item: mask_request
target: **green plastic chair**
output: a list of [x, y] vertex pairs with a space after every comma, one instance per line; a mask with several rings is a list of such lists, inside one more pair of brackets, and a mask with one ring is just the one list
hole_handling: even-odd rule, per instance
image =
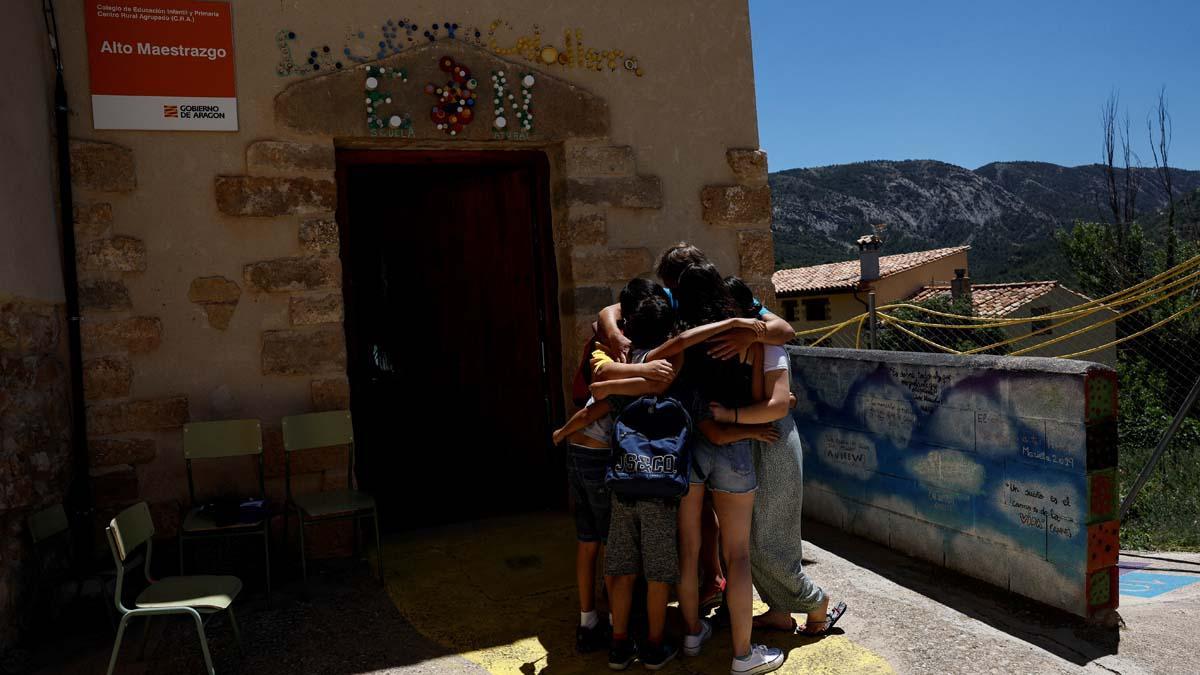
[[[379, 575], [381, 582], [384, 577], [377, 508], [373, 497], [354, 488], [354, 444], [351, 413], [346, 410], [341, 410], [284, 417], [282, 427], [285, 452], [285, 487], [287, 499], [285, 510], [285, 540], [291, 510], [295, 510], [300, 521], [299, 540], [302, 576], [307, 579], [307, 553], [304, 540], [305, 526], [318, 522], [329, 522], [339, 520], [354, 520], [357, 542], [359, 521], [369, 518], [373, 521]], [[347, 489], [298, 495], [292, 493], [290, 478], [290, 458], [293, 452], [340, 445], [347, 445]]]
[[35, 545], [40, 544], [68, 531], [69, 523], [67, 514], [62, 504], [54, 504], [29, 516], [27, 523], [32, 540]]
[[245, 456], [257, 456], [259, 491], [260, 498], [266, 498], [261, 423], [256, 419], [235, 420], [191, 423], [184, 425], [183, 448], [186, 465], [190, 505], [181, 525], [179, 535], [179, 572], [184, 575], [184, 544], [190, 540], [245, 536], [262, 536], [264, 549], [264, 570], [267, 594], [271, 593], [270, 554], [270, 514], [252, 522], [219, 525], [213, 516], [202, 511], [202, 505], [197, 505], [192, 467], [193, 461]]
[[27, 526], [37, 559], [33, 569], [35, 580], [32, 585], [35, 595], [39, 597], [38, 606], [44, 606], [40, 599], [43, 594], [48, 594], [52, 601], [47, 606], [54, 611], [58, 610], [59, 592], [66, 581], [72, 582], [75, 588], [72, 598], [77, 599], [82, 592], [84, 581], [81, 575], [69, 568], [63, 569], [48, 569], [48, 562], [56, 553], [66, 559], [71, 559], [73, 550], [69, 534], [69, 520], [63, 505], [59, 502], [34, 513], [27, 518]]
[[[116, 569], [115, 605], [121, 616], [107, 673], [113, 675], [125, 629], [130, 619], [136, 617], [150, 617], [158, 615], [181, 614], [190, 616], [194, 620], [200, 639], [201, 648], [208, 675], [214, 675], [205, 629], [206, 620], [223, 611], [227, 613], [236, 640], [240, 649], [241, 640], [232, 604], [242, 587], [241, 579], [233, 576], [176, 576], [155, 580], [150, 573], [154, 527], [147, 504], [142, 501], [127, 508], [110, 521], [106, 532]], [[127, 561], [133, 551], [144, 543], [146, 547], [144, 559], [144, 574], [149, 586], [138, 595], [131, 608], [124, 607], [122, 593]]]

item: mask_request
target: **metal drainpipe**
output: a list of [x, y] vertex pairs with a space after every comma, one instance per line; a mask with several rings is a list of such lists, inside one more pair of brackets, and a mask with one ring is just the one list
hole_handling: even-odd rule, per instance
[[59, 65], [56, 69], [55, 96], [55, 121], [60, 208], [62, 271], [65, 295], [71, 391], [71, 429], [74, 466], [71, 486], [68, 497], [68, 506], [78, 525], [75, 529], [81, 543], [88, 542], [85, 546], [75, 548], [81, 557], [91, 550], [91, 516], [94, 512], [94, 505], [91, 491], [83, 385], [80, 310], [70, 162], [68, 102], [63, 72]]
[[876, 295], [875, 291], [870, 291], [869, 294], [869, 347], [872, 351], [877, 349], [877, 328], [878, 324], [876, 310]]

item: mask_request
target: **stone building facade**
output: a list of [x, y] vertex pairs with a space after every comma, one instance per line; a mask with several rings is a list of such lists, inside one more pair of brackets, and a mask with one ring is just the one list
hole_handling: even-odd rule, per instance
[[[552, 238], [551, 320], [558, 340], [547, 356], [560, 360], [561, 399], [597, 310], [612, 302], [629, 277], [651, 274], [659, 250], [682, 239], [701, 245], [724, 272], [742, 275], [771, 303], [773, 262], [766, 156], [759, 150], [747, 4], [682, 2], [542, 5], [486, 0], [454, 10], [424, 2], [406, 6], [406, 18], [382, 0], [337, 4], [305, 0], [289, 3], [233, 2], [239, 125], [238, 132], [99, 131], [92, 126], [83, 5], [63, 2], [58, 20], [71, 110], [70, 168], [74, 191], [90, 479], [100, 519], [137, 499], [150, 501], [160, 535], [173, 535], [186, 494], [180, 427], [187, 422], [252, 417], [264, 422], [268, 493], [281, 499], [283, 451], [278, 424], [284, 415], [350, 407], [337, 174], [341, 153], [364, 150], [439, 153], [521, 150], [544, 154]], [[55, 448], [49, 456], [13, 445], [23, 432], [8, 431], [12, 413], [0, 418], [6, 435], [0, 471], [0, 507], [22, 510], [58, 494], [47, 486], [67, 467], [63, 430], [62, 291], [40, 258], [19, 253], [0, 272], [4, 320], [0, 341], [9, 378], [36, 383], [37, 398], [23, 415], [53, 431], [36, 445]], [[515, 92], [533, 106], [501, 127], [491, 106], [452, 134], [426, 113], [432, 100], [422, 85], [446, 80], [445, 58], [470, 66], [486, 99]], [[26, 178], [49, 184], [52, 172], [48, 107], [20, 114], [6, 108], [4, 114], [22, 118], [39, 171]], [[6, 240], [16, 227], [37, 232], [42, 258], [55, 256], [53, 192], [39, 185], [37, 219], [0, 223]], [[337, 486], [346, 475], [332, 454], [297, 466], [297, 480], [313, 490]], [[32, 13], [4, 30], [21, 31], [31, 54], [45, 54], [40, 15]], [[20, 73], [29, 99], [46, 102], [51, 72]], [[44, 288], [27, 289], [18, 284], [38, 265], [47, 278]], [[2, 406], [13, 406], [7, 381]], [[488, 73], [508, 73], [509, 85]]]

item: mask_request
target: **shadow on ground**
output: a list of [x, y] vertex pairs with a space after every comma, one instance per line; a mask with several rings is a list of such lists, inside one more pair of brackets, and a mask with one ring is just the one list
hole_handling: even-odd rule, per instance
[[[1072, 614], [1024, 598], [944, 568], [908, 557], [876, 544], [820, 523], [806, 521], [804, 527], [805, 539], [839, 557], [960, 613], [1075, 664], [1082, 666], [1106, 656], [1117, 654], [1120, 641], [1119, 628], [1095, 624]], [[818, 566], [811, 571], [820, 579], [821, 571]]]
[[[578, 656], [574, 650], [574, 631], [577, 619], [574, 581], [574, 533], [567, 516], [542, 514], [489, 520], [394, 537], [385, 548], [389, 595], [409, 623], [424, 636], [494, 673], [558, 675], [607, 671], [605, 653]], [[886, 661], [838, 632], [823, 639], [781, 634], [755, 635], [755, 640], [784, 648], [789, 657], [782, 673], [892, 673]], [[699, 658], [680, 659], [662, 672], [711, 673], [728, 672], [731, 651], [728, 629], [720, 629]], [[677, 640], [678, 625], [671, 626]]]
[[[207, 629], [216, 672], [271, 675], [389, 673], [487, 673], [556, 675], [607, 672], [607, 653], [580, 655], [573, 650], [576, 619], [573, 528], [567, 514], [527, 514], [389, 536], [384, 546], [387, 586], [379, 584], [368, 561], [328, 561], [312, 565], [307, 585], [276, 571], [276, 592], [269, 598], [251, 587], [236, 602], [244, 650], [237, 650], [228, 620], [218, 615]], [[179, 617], [159, 617], [143, 639], [143, 623], [135, 620], [127, 631], [117, 672], [128, 675], [159, 675], [204, 672], [195, 626]], [[789, 655], [782, 673], [893, 673], [888, 663], [838, 630], [823, 639], [781, 634], [755, 635], [755, 640], [783, 648]], [[113, 638], [99, 613], [83, 633], [72, 631], [74, 643], [69, 650], [45, 644], [35, 667], [20, 672], [59, 673], [103, 673]], [[663, 673], [716, 673], [729, 671], [729, 629], [719, 629], [701, 657], [676, 660]], [[678, 640], [678, 612], [672, 608], [672, 632]]]
[[[235, 605], [244, 645], [239, 653], [228, 621], [220, 615], [212, 620], [206, 629], [216, 672], [221, 674], [306, 675], [313, 672], [334, 675], [361, 673], [484, 673], [482, 669], [423, 636], [403, 619], [366, 562], [345, 560], [318, 563], [306, 586], [297, 580], [279, 585], [269, 599], [261, 592], [244, 592]], [[117, 672], [126, 675], [169, 675], [204, 672], [195, 625], [179, 617], [157, 617], [146, 634], [141, 619], [131, 623], [123, 642]], [[88, 610], [95, 622], [70, 626], [68, 644], [43, 644], [35, 652], [33, 668], [17, 672], [97, 674], [105, 672], [113, 638], [100, 613]]]

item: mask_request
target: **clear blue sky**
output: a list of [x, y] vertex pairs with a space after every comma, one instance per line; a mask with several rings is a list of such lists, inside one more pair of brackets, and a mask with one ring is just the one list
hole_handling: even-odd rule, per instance
[[758, 113], [761, 144], [768, 153], [772, 170], [878, 159], [937, 159], [974, 169], [991, 161], [1036, 160], [1074, 166], [1099, 161], [1101, 144], [1099, 110], [1111, 91], [1117, 90], [1130, 117], [1136, 149], [1147, 166], [1152, 163], [1145, 125], [1160, 86], [1166, 85], [1174, 127], [1172, 165], [1200, 170], [1200, 0], [1006, 0], [998, 3], [969, 0], [750, 0]]

